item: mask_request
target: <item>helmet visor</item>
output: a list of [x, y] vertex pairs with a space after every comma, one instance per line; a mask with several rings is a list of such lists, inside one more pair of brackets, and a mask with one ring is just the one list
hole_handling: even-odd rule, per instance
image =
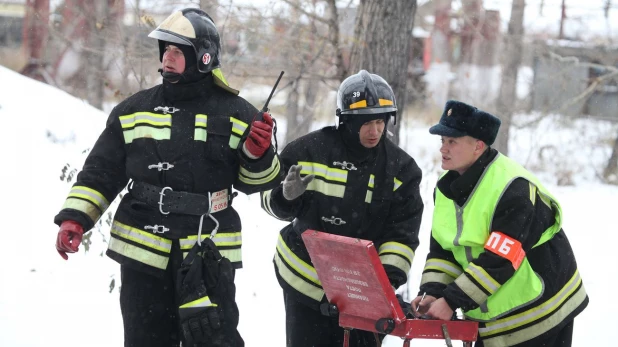
[[147, 36], [149, 37], [157, 39], [163, 41], [171, 42], [173, 43], [191, 46], [193, 46], [191, 42], [187, 40], [170, 33], [168, 33], [164, 31], [158, 30], [154, 30]]

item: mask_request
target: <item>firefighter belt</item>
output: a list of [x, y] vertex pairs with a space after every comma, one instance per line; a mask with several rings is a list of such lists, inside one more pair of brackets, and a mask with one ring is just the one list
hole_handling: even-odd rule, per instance
[[200, 216], [221, 211], [227, 208], [231, 201], [230, 189], [225, 189], [205, 195], [181, 191], [174, 191], [169, 187], [160, 187], [143, 182], [136, 181], [129, 185], [129, 190], [132, 196], [154, 208], [158, 208], [162, 214], [168, 214], [170, 213]]

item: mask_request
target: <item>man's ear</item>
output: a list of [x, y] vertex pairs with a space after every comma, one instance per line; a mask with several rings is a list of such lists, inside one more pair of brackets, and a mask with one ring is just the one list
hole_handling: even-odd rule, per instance
[[475, 152], [480, 153], [478, 154], [483, 153], [487, 146], [484, 141], [480, 140], [477, 140], [476, 143]]

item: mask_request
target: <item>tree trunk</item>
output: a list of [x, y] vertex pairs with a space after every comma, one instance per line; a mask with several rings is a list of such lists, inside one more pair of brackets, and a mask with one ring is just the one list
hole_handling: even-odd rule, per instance
[[319, 82], [314, 79], [306, 79], [303, 84], [304, 86], [304, 101], [300, 118], [300, 123], [296, 128], [296, 137], [309, 133], [311, 125], [313, 122], [316, 113], [315, 112], [316, 100], [318, 95], [319, 89]]
[[217, 16], [218, 0], [200, 0], [199, 3], [200, 8], [204, 11], [213, 19], [217, 26], [218, 25], [222, 25], [222, 23], [217, 23], [218, 19]]
[[290, 86], [290, 90], [288, 93], [286, 102], [285, 107], [285, 113], [287, 122], [285, 139], [282, 147], [289, 143], [298, 137], [295, 130], [300, 121], [299, 118], [299, 99], [300, 77], [297, 77]]
[[339, 16], [336, 4], [336, 0], [327, 0], [328, 12], [328, 24], [329, 28], [328, 33], [328, 38], [334, 50], [335, 57], [336, 75], [335, 77], [341, 82], [345, 79], [346, 72], [343, 59], [343, 53], [340, 47], [339, 42], [340, 35], [339, 26]]
[[349, 74], [357, 73], [360, 69], [364, 69], [372, 73], [380, 75], [388, 82], [394, 91], [398, 110], [397, 114], [398, 120], [395, 126], [391, 127], [393, 134], [392, 140], [397, 144], [399, 143], [399, 134], [406, 103], [406, 87], [410, 57], [410, 48], [417, 4], [417, 0], [362, 0], [358, 10], [355, 25], [355, 41], [352, 48]]
[[509, 149], [508, 143], [509, 139], [509, 133], [512, 117], [516, 104], [516, 87], [518, 70], [522, 59], [523, 41], [523, 36], [524, 32], [523, 27], [525, 0], [513, 0], [512, 5], [511, 16], [506, 37], [506, 49], [504, 50], [505, 58], [502, 73], [500, 92], [496, 105], [497, 112], [502, 122], [495, 146], [495, 148], [502, 152], [503, 154], [508, 155]]
[[93, 1], [94, 13], [90, 16], [89, 28], [89, 32], [85, 54], [85, 61], [83, 67], [86, 72], [86, 87], [87, 99], [92, 106], [101, 109], [103, 108], [104, 94], [104, 89], [106, 81], [105, 54], [106, 38], [107, 28], [109, 17], [110, 9], [107, 1]]
[[614, 142], [613, 150], [603, 174], [604, 177], [609, 183], [618, 184], [618, 133]]
[[[319, 82], [314, 79], [303, 79], [299, 76], [293, 83], [286, 102], [286, 110], [287, 128], [283, 146], [287, 144], [301, 136], [308, 134], [315, 116], [315, 112], [314, 108], [319, 90]], [[301, 100], [301, 93], [303, 97]]]

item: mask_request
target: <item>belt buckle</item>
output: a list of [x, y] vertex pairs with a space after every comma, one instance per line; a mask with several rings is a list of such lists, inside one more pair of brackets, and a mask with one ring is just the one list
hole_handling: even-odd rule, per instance
[[163, 211], [163, 204], [164, 206], [163, 198], [165, 195], [165, 191], [168, 190], [172, 191], [174, 190], [170, 187], [163, 187], [159, 193], [160, 197], [160, 199], [158, 203], [159, 207], [159, 210], [161, 214], [166, 215], [170, 213], [169, 211], [167, 212]]

